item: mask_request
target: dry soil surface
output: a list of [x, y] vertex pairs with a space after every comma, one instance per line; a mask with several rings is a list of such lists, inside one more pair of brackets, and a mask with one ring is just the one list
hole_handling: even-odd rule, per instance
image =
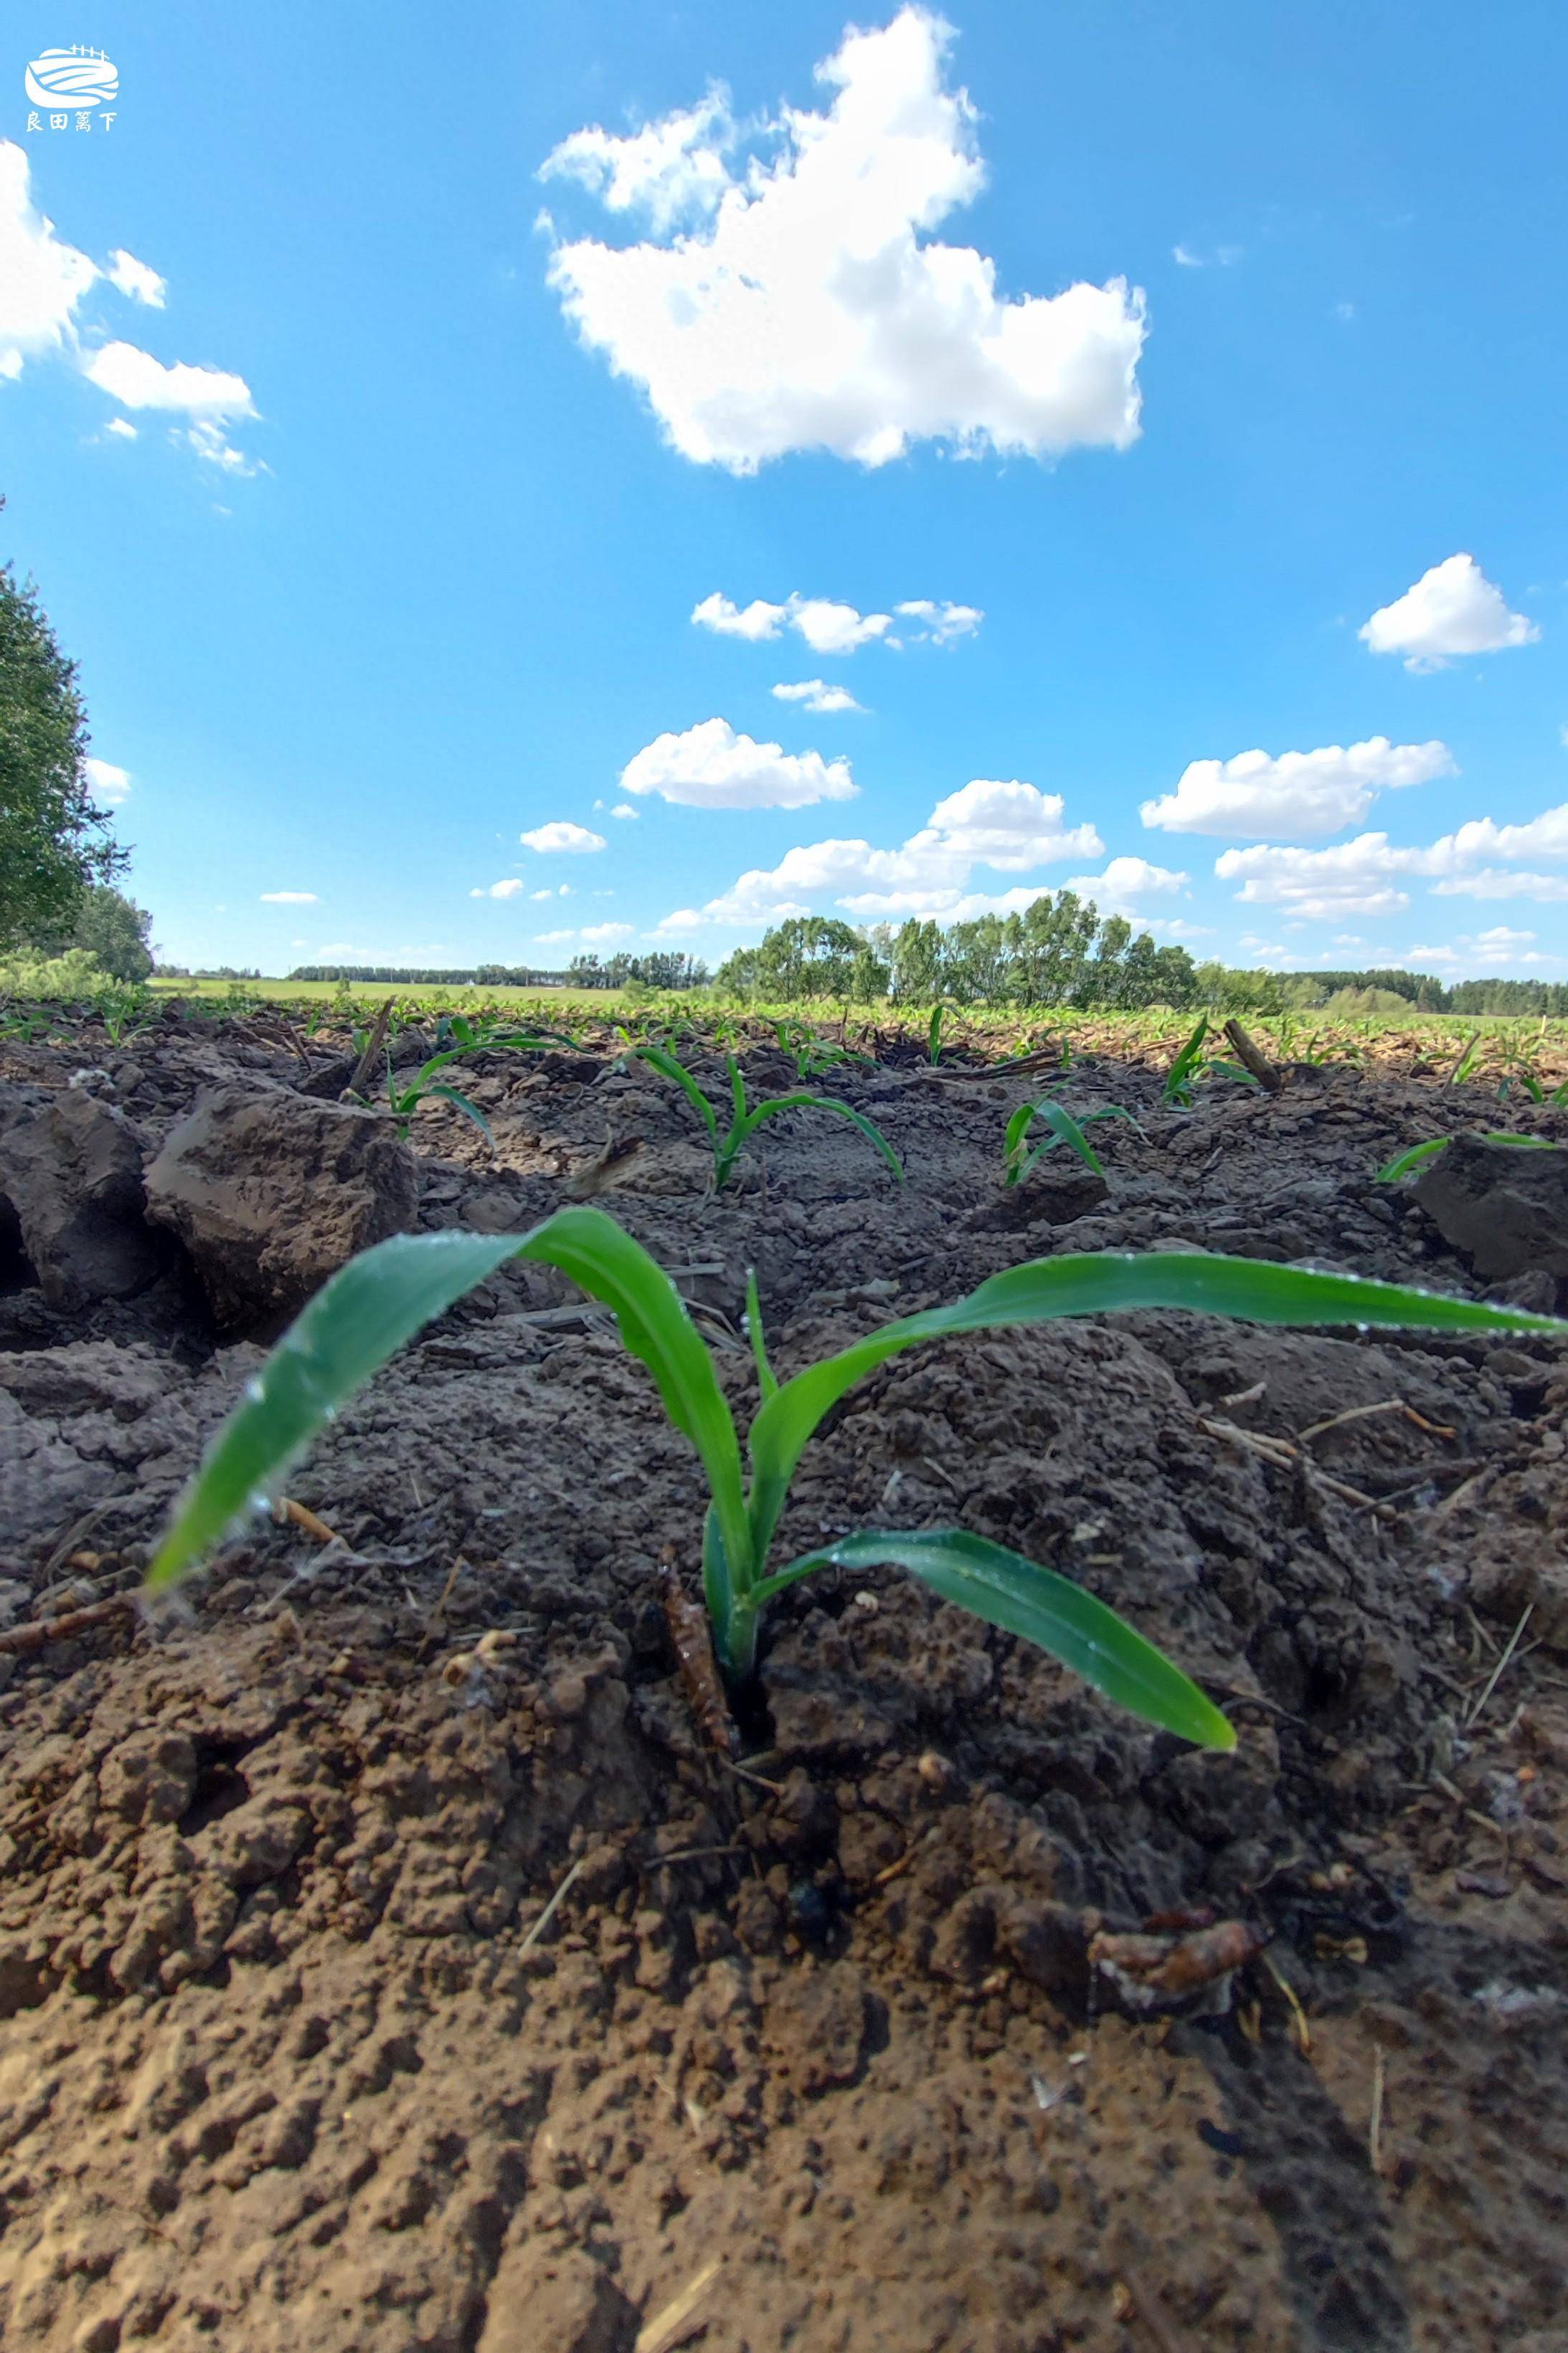
[[[1552, 1343], [1319, 1336], [1156, 1314], [915, 1350], [853, 1391], [802, 1465], [780, 1557], [856, 1525], [966, 1525], [1079, 1577], [1172, 1651], [1234, 1714], [1236, 1755], [1202, 1756], [1115, 1713], [1054, 1664], [889, 1572], [810, 1579], [776, 1606], [735, 1770], [691, 1720], [658, 1597], [664, 1552], [693, 1570], [703, 1495], [698, 1467], [606, 1318], [545, 1270], [509, 1268], [406, 1350], [292, 1476], [335, 1543], [258, 1516], [172, 1610], [0, 1659], [0, 2337], [19, 2353], [234, 2348], [255, 2353], [1561, 2353], [1568, 2345], [1568, 1360]], [[1376, 1166], [1402, 1143], [1498, 1118], [1495, 1099], [1416, 1074], [1298, 1071], [1275, 1098], [1216, 1082], [1191, 1113], [1163, 1109], [1153, 1071], [1091, 1059], [1058, 1092], [1078, 1112], [1118, 1101], [1142, 1121], [1099, 1124], [1108, 1189], [1058, 1152], [1015, 1195], [998, 1186], [1002, 1124], [1032, 1081], [897, 1065], [835, 1080], [906, 1161], [901, 1189], [848, 1126], [802, 1113], [770, 1124], [731, 1193], [710, 1199], [689, 1107], [650, 1072], [567, 1054], [471, 1066], [496, 1147], [442, 1106], [415, 1122], [421, 1225], [526, 1229], [615, 1143], [597, 1198], [679, 1276], [739, 1409], [755, 1395], [740, 1319], [753, 1263], [781, 1371], [1023, 1259], [1065, 1250], [1186, 1245], [1415, 1281], [1474, 1296], [1481, 1282]], [[13, 1233], [0, 1288], [0, 1619], [19, 1629], [132, 1589], [177, 1485], [261, 1356], [252, 1339], [218, 1338], [177, 1254], [132, 1298], [51, 1308]], [[9, 1047], [3, 1077], [31, 1103], [73, 1082], [121, 1110], [146, 1159], [203, 1089], [227, 1082], [287, 1098], [311, 1065], [277, 1029], [165, 1020], [129, 1049]], [[1205, 1934], [1248, 1961], [1173, 2007], [1089, 1960], [1096, 1933]], [[794, 1077], [759, 1050], [753, 1084]]]

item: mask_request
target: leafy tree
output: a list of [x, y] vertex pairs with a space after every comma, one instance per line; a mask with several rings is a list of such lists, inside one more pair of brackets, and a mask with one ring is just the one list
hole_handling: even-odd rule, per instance
[[74, 923], [63, 931], [36, 936], [32, 944], [50, 956], [76, 948], [87, 951], [97, 968], [125, 983], [145, 980], [154, 969], [149, 941], [153, 915], [110, 884], [88, 884], [77, 907]]
[[87, 886], [105, 882], [124, 867], [126, 853], [113, 842], [108, 817], [92, 803], [84, 765], [89, 737], [74, 664], [61, 653], [32, 583], [18, 584], [9, 565], [0, 568], [0, 947], [70, 927]]

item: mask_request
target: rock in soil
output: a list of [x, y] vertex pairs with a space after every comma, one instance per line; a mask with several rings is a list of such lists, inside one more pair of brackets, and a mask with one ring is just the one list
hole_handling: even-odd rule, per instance
[[146, 1228], [141, 1148], [124, 1117], [81, 1089], [66, 1088], [35, 1109], [19, 1101], [0, 1129], [0, 1196], [12, 1206], [20, 1245], [49, 1306], [69, 1311], [99, 1300], [129, 1298], [153, 1282], [168, 1254], [168, 1246]]
[[279, 1327], [358, 1250], [409, 1227], [417, 1199], [416, 1163], [388, 1121], [369, 1112], [289, 1094], [227, 1088], [205, 1100], [170, 1133], [146, 1176], [148, 1216], [177, 1234], [193, 1260], [220, 1331], [232, 1334]]
[[1494, 1144], [1479, 1135], [1460, 1134], [1424, 1167], [1410, 1190], [1447, 1242], [1465, 1252], [1482, 1279], [1497, 1282], [1540, 1271], [1560, 1282], [1568, 1278], [1568, 1148], [1543, 1150]]

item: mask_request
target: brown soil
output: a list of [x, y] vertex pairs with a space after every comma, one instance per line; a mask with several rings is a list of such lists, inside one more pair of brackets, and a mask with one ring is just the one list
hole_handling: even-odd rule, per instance
[[[1240, 1727], [1234, 1757], [1198, 1755], [1115, 1714], [1048, 1661], [889, 1574], [812, 1579], [777, 1605], [739, 1774], [717, 1763], [690, 1717], [657, 1597], [664, 1546], [693, 1564], [700, 1472], [605, 1318], [545, 1271], [511, 1268], [409, 1348], [293, 1476], [338, 1543], [258, 1518], [162, 1625], [125, 1620], [0, 1662], [0, 2337], [16, 2348], [481, 2353], [879, 2353], [1568, 2348], [1568, 1366], [1552, 1344], [1310, 1337], [1151, 1314], [917, 1350], [855, 1391], [802, 1466], [783, 1541], [794, 1551], [857, 1525], [966, 1525], [1080, 1577], [1203, 1678]], [[1217, 1084], [1190, 1114], [1164, 1112], [1153, 1072], [1090, 1058], [1062, 1099], [1129, 1103], [1146, 1130], [1101, 1124], [1108, 1197], [1058, 1153], [1018, 1196], [998, 1189], [1001, 1126], [1026, 1083], [889, 1067], [843, 1082], [908, 1162], [901, 1191], [849, 1129], [807, 1114], [775, 1122], [733, 1193], [708, 1201], [687, 1109], [654, 1078], [563, 1055], [473, 1066], [498, 1150], [443, 1108], [417, 1120], [422, 1224], [526, 1228], [611, 1141], [628, 1144], [600, 1201], [680, 1277], [741, 1406], [754, 1379], [739, 1332], [745, 1266], [755, 1262], [780, 1369], [1045, 1251], [1179, 1243], [1480, 1291], [1420, 1210], [1370, 1178], [1399, 1144], [1497, 1116], [1495, 1099], [1409, 1075], [1300, 1071], [1275, 1100]], [[132, 1588], [174, 1490], [259, 1354], [217, 1345], [179, 1265], [134, 1299], [68, 1317], [47, 1307], [15, 1250], [0, 1307], [0, 1615], [23, 1625]], [[89, 1055], [149, 1155], [202, 1086], [297, 1084], [304, 1060], [261, 1033], [166, 1021], [130, 1050]], [[1144, 2010], [1085, 1959], [1089, 1937], [1194, 1906], [1268, 1936], [1265, 1956], [1181, 2010]], [[11, 1082], [63, 1088], [85, 1057], [13, 1045]], [[1394, 1399], [1280, 1456], [1248, 1444]], [[1482, 1706], [1487, 1683], [1526, 1607], [1525, 1635]], [[792, 1075], [758, 1051], [753, 1083]]]

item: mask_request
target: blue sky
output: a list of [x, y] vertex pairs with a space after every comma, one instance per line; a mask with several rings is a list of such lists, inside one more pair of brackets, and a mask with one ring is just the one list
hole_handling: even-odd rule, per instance
[[[1568, 387], [1561, 115], [1568, 28], [1562, 7], [1080, 0], [916, 12], [603, 5], [590, 11], [279, 5], [245, 14], [100, 2], [88, 22], [51, 5], [13, 11], [0, 101], [0, 469], [6, 553], [33, 574], [83, 677], [102, 775], [164, 954], [176, 962], [553, 961], [662, 940], [718, 958], [782, 911], [952, 917], [1074, 881], [1204, 956], [1563, 976], [1568, 879]], [[25, 68], [73, 44], [106, 51], [119, 89], [59, 130], [27, 98]]]

